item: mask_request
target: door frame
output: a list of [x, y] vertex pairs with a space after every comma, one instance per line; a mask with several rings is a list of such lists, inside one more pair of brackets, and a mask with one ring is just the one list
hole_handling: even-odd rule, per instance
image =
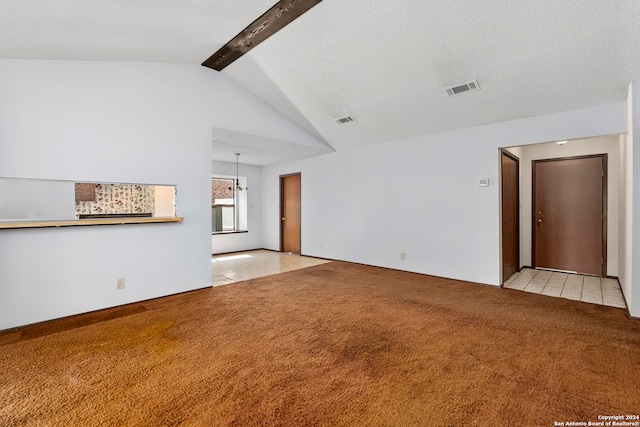
[[301, 228], [302, 217], [301, 213], [302, 207], [302, 187], [301, 172], [297, 172], [278, 176], [280, 185], [279, 191], [280, 195], [280, 213], [279, 217], [280, 229], [280, 240], [279, 251], [284, 253], [284, 223], [282, 220], [284, 213], [284, 182], [285, 178], [293, 176], [300, 176], [300, 213], [299, 211], [300, 219], [300, 240], [299, 244], [301, 254], [301, 239], [302, 235], [301, 231], [302, 227]]
[[520, 235], [521, 231], [520, 226], [520, 211], [521, 207], [520, 200], [520, 168], [519, 159], [517, 156], [503, 148], [500, 148], [500, 213], [501, 235], [501, 268], [500, 272], [501, 278], [501, 286], [503, 286], [506, 279], [502, 277], [504, 272], [504, 249], [502, 245], [504, 233], [504, 229], [502, 228], [503, 220], [503, 196], [502, 181], [504, 172], [502, 169], [502, 156], [505, 155], [516, 162], [516, 190], [517, 210], [516, 223], [518, 232], [516, 237], [517, 247], [517, 262], [516, 271], [520, 271], [520, 258], [521, 254], [520, 247], [521, 242]]
[[535, 238], [536, 229], [535, 225], [536, 209], [536, 163], [546, 162], [583, 159], [590, 158], [601, 158], [603, 175], [602, 180], [602, 239], [602, 268], [600, 277], [607, 277], [607, 241], [608, 213], [608, 153], [602, 153], [604, 154], [583, 155], [557, 158], [532, 160], [532, 209], [531, 214], [532, 246], [531, 259], [533, 268], [536, 268], [536, 253]]

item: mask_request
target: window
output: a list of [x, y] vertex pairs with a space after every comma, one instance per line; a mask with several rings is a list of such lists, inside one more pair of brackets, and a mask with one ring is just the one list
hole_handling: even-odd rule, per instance
[[212, 233], [227, 233], [232, 232], [247, 231], [247, 213], [246, 208], [247, 202], [246, 189], [246, 177], [239, 178], [242, 190], [237, 190], [235, 179], [230, 177], [212, 177]]

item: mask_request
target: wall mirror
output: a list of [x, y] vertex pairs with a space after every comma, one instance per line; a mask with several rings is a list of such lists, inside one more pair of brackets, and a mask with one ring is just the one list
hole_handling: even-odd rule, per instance
[[82, 182], [55, 180], [12, 178], [0, 178], [0, 223], [14, 222], [76, 221], [118, 218], [176, 218], [176, 185], [167, 185], [125, 183]]

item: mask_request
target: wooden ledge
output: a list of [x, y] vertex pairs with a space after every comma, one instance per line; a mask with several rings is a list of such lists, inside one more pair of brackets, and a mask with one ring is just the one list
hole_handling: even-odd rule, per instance
[[57, 227], [81, 226], [104, 225], [139, 224], [152, 223], [161, 223], [182, 222], [184, 217], [132, 217], [128, 218], [124, 217], [122, 218], [88, 219], [76, 220], [50, 221], [0, 222], [0, 229], [42, 228]]

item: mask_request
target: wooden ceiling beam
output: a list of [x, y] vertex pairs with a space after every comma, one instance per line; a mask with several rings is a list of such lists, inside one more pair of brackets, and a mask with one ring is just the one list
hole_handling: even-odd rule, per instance
[[215, 70], [220, 71], [232, 63], [237, 59], [290, 23], [317, 4], [323, 0], [280, 0], [271, 8], [247, 27], [205, 61], [201, 65]]

